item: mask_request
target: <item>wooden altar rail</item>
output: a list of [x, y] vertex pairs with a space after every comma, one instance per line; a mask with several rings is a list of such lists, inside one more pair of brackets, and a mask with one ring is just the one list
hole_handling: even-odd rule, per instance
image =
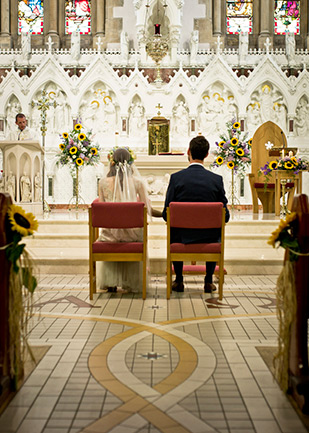
[[[308, 331], [309, 303], [309, 256], [305, 255], [299, 257], [294, 266], [297, 311], [295, 319], [291, 327], [289, 361], [289, 391], [304, 414], [309, 414], [309, 378], [308, 355]], [[308, 198], [304, 193], [294, 197], [292, 211], [296, 212], [299, 224], [297, 236], [302, 253], [309, 254], [309, 203]], [[285, 258], [287, 260], [288, 251]]]
[[[6, 253], [4, 249], [0, 249], [0, 261], [1, 265], [0, 280], [0, 300], [1, 298], [0, 307], [0, 412], [12, 389], [11, 387], [10, 372], [9, 345], [9, 277], [10, 265], [6, 258]], [[0, 193], [0, 248], [8, 244], [6, 232], [5, 217], [6, 216], [8, 207], [12, 202], [10, 195]]]

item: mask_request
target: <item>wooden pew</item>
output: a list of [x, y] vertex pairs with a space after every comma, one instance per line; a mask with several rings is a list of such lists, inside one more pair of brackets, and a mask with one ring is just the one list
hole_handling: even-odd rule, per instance
[[[294, 398], [303, 413], [309, 414], [309, 379], [308, 356], [308, 331], [309, 303], [309, 255], [305, 256], [300, 256], [295, 263], [294, 270], [296, 297], [297, 313], [291, 327], [289, 357], [289, 387], [288, 391]], [[308, 197], [304, 194], [294, 197], [292, 211], [297, 213], [299, 223], [297, 237], [302, 253], [309, 253], [309, 204]], [[287, 251], [285, 260], [289, 257]]]

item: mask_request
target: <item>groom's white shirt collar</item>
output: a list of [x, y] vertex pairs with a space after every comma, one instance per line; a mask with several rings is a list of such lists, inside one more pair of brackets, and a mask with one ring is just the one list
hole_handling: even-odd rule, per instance
[[203, 166], [201, 167], [205, 168], [203, 164], [194, 162], [190, 163], [189, 167], [193, 165]]

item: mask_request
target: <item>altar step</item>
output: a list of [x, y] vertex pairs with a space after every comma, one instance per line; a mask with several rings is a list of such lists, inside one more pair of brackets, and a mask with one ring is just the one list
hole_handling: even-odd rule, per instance
[[[88, 223], [84, 215], [82, 220], [45, 220], [39, 221], [39, 231], [32, 236], [26, 239], [27, 247], [33, 258], [38, 271], [42, 273], [73, 273], [82, 274], [88, 272]], [[225, 268], [229, 274], [277, 274], [281, 271], [284, 252], [283, 249], [274, 249], [267, 244], [268, 236], [278, 227], [278, 220], [245, 220], [237, 219], [231, 221], [226, 225], [225, 250]], [[154, 219], [149, 224], [148, 237], [150, 269], [151, 273], [165, 273], [166, 263], [166, 226], [164, 221], [160, 219]]]

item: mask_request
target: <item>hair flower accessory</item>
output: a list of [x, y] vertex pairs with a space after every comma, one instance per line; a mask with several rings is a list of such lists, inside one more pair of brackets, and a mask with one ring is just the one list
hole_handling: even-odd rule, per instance
[[[114, 153], [119, 147], [120, 146], [116, 146], [112, 149], [111, 149], [107, 156], [107, 158], [109, 161], [111, 165], [116, 165], [116, 163], [114, 160]], [[133, 151], [129, 147], [125, 146], [121, 148], [123, 148], [127, 150], [130, 154], [130, 158], [128, 162], [126, 162], [130, 165], [132, 165], [136, 158], [136, 156]]]

